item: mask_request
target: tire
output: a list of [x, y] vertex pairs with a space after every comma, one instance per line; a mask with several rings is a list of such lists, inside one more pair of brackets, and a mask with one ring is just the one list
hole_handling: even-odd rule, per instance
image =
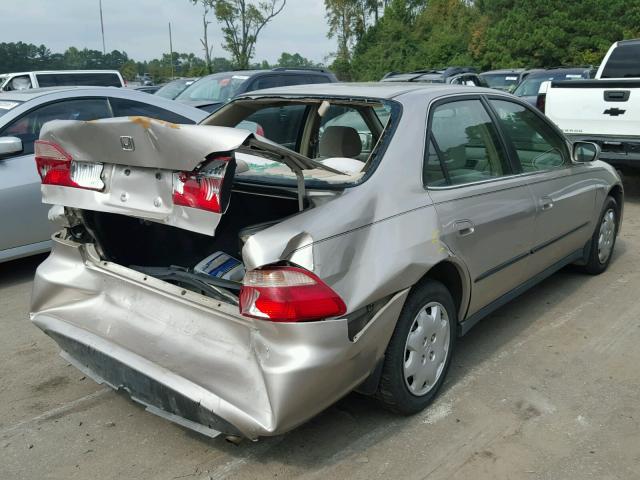
[[[381, 377], [376, 396], [385, 408], [399, 414], [410, 415], [421, 411], [432, 402], [445, 379], [454, 349], [457, 335], [457, 314], [453, 298], [445, 286], [438, 281], [426, 280], [416, 285], [407, 298], [386, 351]], [[420, 385], [424, 377], [425, 383]]]
[[610, 263], [614, 248], [619, 227], [619, 206], [613, 197], [607, 197], [597, 223], [594, 233], [590, 242], [589, 255], [583, 268], [584, 271], [592, 275], [596, 275], [605, 271]]

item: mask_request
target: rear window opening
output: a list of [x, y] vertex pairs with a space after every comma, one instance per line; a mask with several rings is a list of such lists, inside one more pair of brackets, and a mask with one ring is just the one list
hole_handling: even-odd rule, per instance
[[[320, 168], [303, 171], [306, 185], [321, 188], [328, 185], [347, 185], [359, 182], [375, 167], [377, 158], [386, 140], [388, 132], [395, 121], [397, 109], [392, 102], [379, 100], [309, 99], [242, 98], [232, 102], [209, 117], [203, 124], [245, 129], [337, 171], [332, 172]], [[242, 166], [235, 172], [238, 181], [291, 186], [296, 186], [296, 174], [281, 163], [243, 153], [235, 155]]]

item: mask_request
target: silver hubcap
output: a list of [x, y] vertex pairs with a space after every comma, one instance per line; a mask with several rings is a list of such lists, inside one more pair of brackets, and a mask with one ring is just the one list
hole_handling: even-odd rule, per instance
[[598, 255], [600, 263], [605, 263], [611, 254], [615, 236], [616, 224], [616, 219], [614, 209], [608, 209], [605, 213], [600, 226], [598, 242]]
[[443, 372], [450, 344], [450, 332], [448, 312], [439, 302], [430, 302], [421, 309], [415, 318], [409, 332], [405, 347], [404, 364], [403, 370], [405, 382], [410, 392], [417, 396], [422, 396], [428, 393], [435, 385]]

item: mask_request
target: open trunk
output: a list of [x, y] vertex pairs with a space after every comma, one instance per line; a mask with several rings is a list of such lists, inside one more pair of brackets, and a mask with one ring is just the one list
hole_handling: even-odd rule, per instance
[[103, 259], [150, 275], [218, 300], [236, 304], [237, 296], [244, 267], [242, 263], [242, 247], [251, 235], [274, 225], [299, 211], [296, 196], [278, 195], [268, 195], [244, 190], [232, 192], [230, 206], [218, 225], [215, 237], [193, 232], [154, 222], [118, 214], [85, 210], [78, 212], [83, 222], [78, 226], [81, 235], [88, 235]]
[[[244, 130], [213, 126], [184, 126], [143, 118], [133, 117], [92, 122], [56, 121], [46, 124], [36, 145], [36, 160], [42, 181], [43, 202], [66, 207], [67, 221], [75, 238], [95, 244], [102, 258], [221, 300], [236, 302], [244, 270], [242, 263], [242, 247], [251, 234], [265, 229], [305, 208], [306, 203], [302, 170], [319, 168], [332, 169], [305, 157]], [[298, 189], [275, 189], [265, 186], [233, 189], [237, 155], [262, 157], [286, 166], [299, 178]]]

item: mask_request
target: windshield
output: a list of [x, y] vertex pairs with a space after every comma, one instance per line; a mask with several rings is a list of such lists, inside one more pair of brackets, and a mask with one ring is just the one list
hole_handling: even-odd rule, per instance
[[176, 100], [197, 101], [206, 101], [214, 103], [221, 103], [226, 102], [234, 97], [243, 83], [250, 77], [246, 75], [242, 75], [217, 74], [205, 77], [192, 84], [176, 97]]
[[517, 73], [508, 73], [504, 74], [485, 74], [480, 77], [485, 80], [490, 88], [498, 89], [506, 91], [509, 91], [513, 88], [518, 84], [519, 76]]
[[189, 86], [193, 84], [196, 81], [193, 79], [180, 79], [168, 83], [157, 90], [155, 94], [168, 99], [174, 99]]
[[514, 92], [514, 95], [522, 97], [527, 96], [537, 96], [539, 92], [541, 84], [546, 81], [559, 80], [575, 80], [589, 78], [588, 71], [572, 71], [557, 73], [551, 73], [544, 75], [534, 77], [530, 76], [519, 85]]
[[[362, 101], [309, 99], [276, 100], [272, 99], [241, 99], [228, 104], [208, 118], [203, 124], [241, 128], [291, 150], [298, 154], [318, 162], [318, 168], [303, 170], [304, 178], [314, 184], [340, 184], [354, 182], [363, 177], [376, 155], [385, 133], [395, 117], [391, 102], [379, 100]], [[296, 177], [293, 171], [282, 162], [244, 152], [237, 152], [236, 157], [239, 163], [235, 179], [264, 183], [272, 183], [296, 186]]]
[[[12, 109], [17, 106], [23, 102], [13, 101], [4, 101], [0, 100], [0, 116], [1, 116], [7, 113]], [[0, 84], [2, 80], [2, 78], [1, 77], [0, 80]]]

